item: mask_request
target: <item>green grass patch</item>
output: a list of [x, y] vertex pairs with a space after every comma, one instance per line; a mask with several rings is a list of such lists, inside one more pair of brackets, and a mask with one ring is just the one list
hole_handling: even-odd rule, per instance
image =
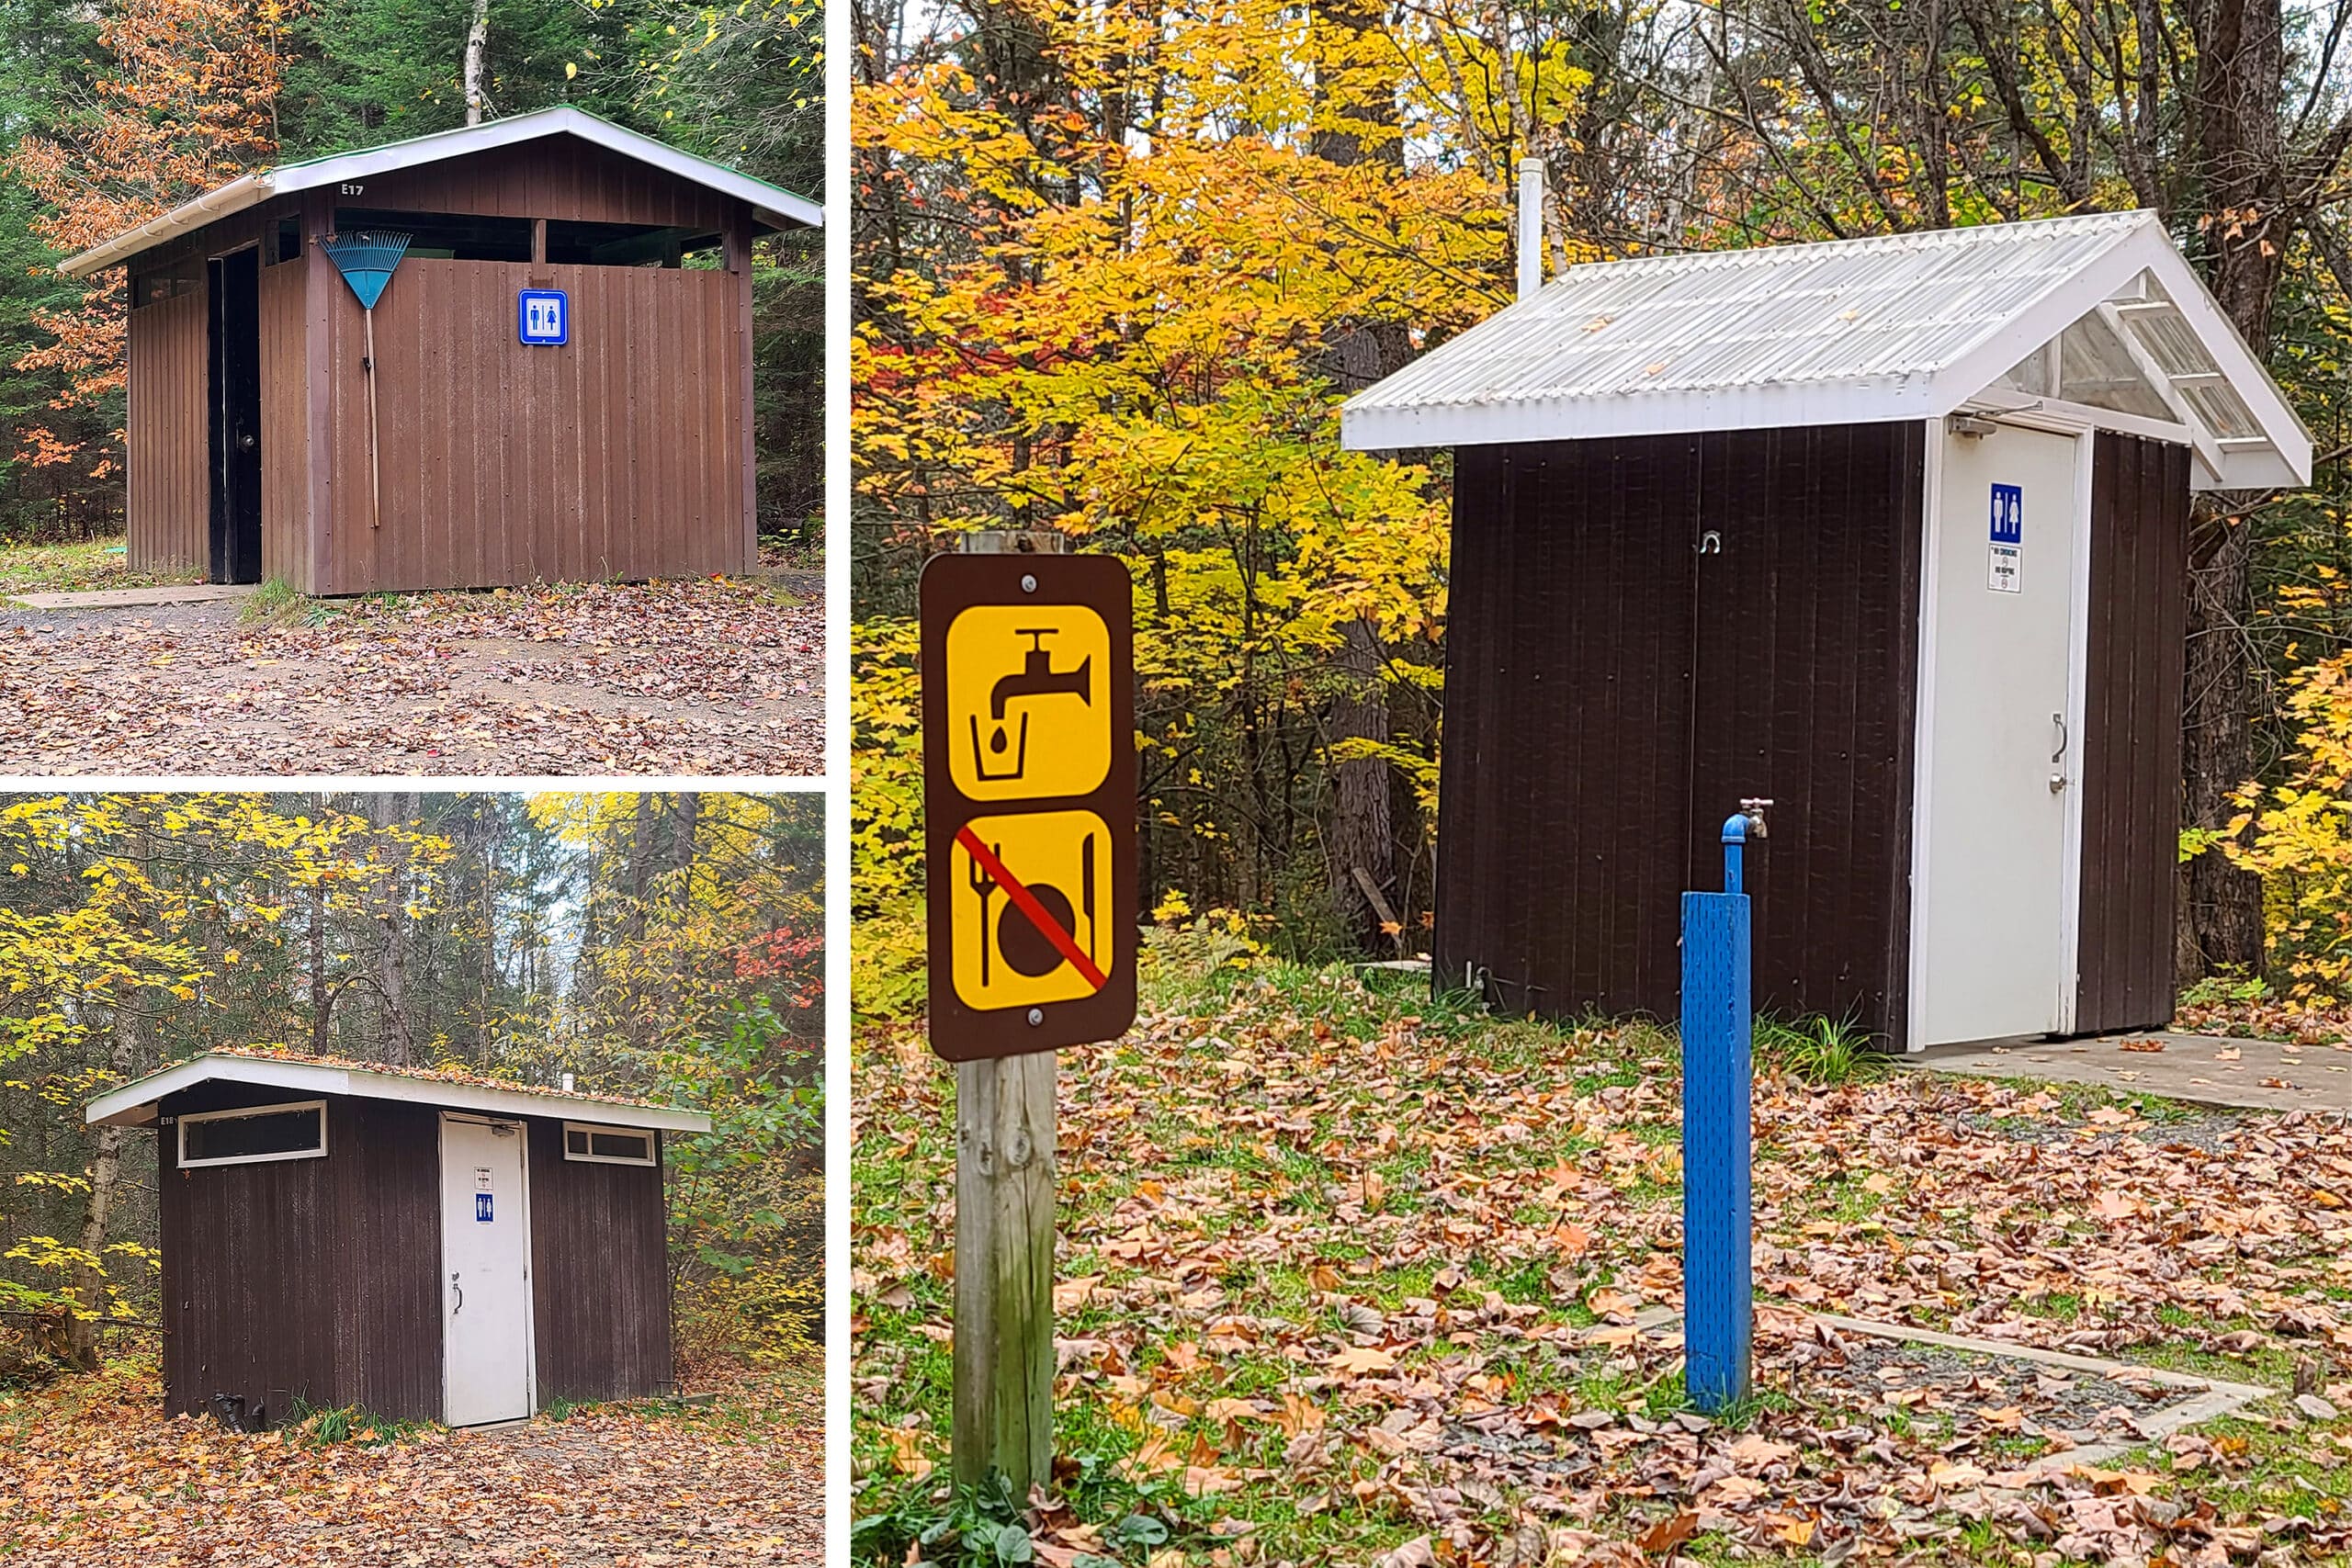
[[126, 564], [125, 546], [118, 540], [104, 539], [56, 544], [0, 546], [0, 592], [14, 593], [39, 592], [80, 592], [201, 582], [205, 577], [202, 569], [132, 572]]

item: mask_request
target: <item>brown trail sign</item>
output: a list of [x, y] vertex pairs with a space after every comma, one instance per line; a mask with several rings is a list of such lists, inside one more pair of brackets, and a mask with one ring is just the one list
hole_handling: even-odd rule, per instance
[[935, 1054], [958, 1064], [953, 1457], [959, 1483], [1001, 1472], [1017, 1499], [1051, 1476], [1052, 1296], [1056, 1201], [1054, 1049], [1116, 1038], [1132, 1024], [1136, 1005], [1135, 759], [1133, 750], [1131, 579], [1114, 558], [1067, 556], [1060, 535], [971, 535], [966, 553], [933, 558], [921, 578], [929, 951], [929, 1038]]

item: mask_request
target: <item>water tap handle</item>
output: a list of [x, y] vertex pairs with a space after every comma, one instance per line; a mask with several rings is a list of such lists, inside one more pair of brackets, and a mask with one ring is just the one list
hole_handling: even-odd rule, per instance
[[1741, 813], [1748, 819], [1750, 838], [1762, 840], [1769, 836], [1765, 810], [1775, 803], [1771, 798], [1741, 798], [1739, 803]]

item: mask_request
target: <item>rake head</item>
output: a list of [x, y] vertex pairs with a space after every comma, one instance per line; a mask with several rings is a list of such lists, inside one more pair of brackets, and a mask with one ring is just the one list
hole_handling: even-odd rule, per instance
[[413, 237], [409, 232], [388, 230], [363, 230], [327, 236], [320, 241], [321, 247], [339, 269], [364, 309], [372, 310]]

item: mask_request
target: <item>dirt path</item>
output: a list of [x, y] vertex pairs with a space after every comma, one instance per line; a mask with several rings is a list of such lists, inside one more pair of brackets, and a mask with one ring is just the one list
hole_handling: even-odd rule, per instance
[[656, 1414], [606, 1408], [488, 1433], [435, 1431], [387, 1443], [317, 1443], [293, 1434], [239, 1435], [205, 1420], [162, 1418], [153, 1386], [117, 1381], [100, 1390], [62, 1388], [38, 1393], [12, 1428], [0, 1406], [0, 1561], [9, 1568], [650, 1568], [669, 1564], [793, 1563], [813, 1568], [823, 1561], [822, 1416], [814, 1386], [791, 1396], [757, 1389], [701, 1410]]
[[0, 611], [0, 770], [38, 774], [812, 774], [822, 767], [822, 610], [814, 572], [753, 581], [715, 581], [582, 586], [336, 602], [315, 613], [315, 625], [249, 626], [238, 604], [190, 604], [125, 610]]

